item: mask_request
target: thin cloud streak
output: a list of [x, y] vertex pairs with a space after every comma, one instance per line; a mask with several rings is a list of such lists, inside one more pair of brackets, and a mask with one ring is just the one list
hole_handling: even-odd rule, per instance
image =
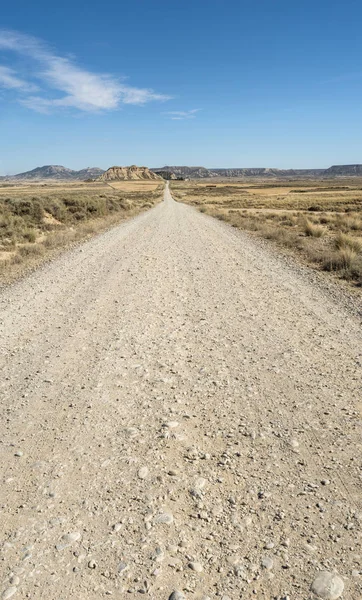
[[190, 119], [195, 118], [197, 112], [198, 112], [202, 109], [191, 109], [193, 110], [183, 111], [170, 111], [163, 113], [166, 115], [172, 120], [179, 120]]
[[[165, 101], [172, 98], [163, 94], [159, 94], [150, 89], [132, 87], [121, 82], [111, 74], [96, 74], [79, 67], [70, 59], [59, 56], [51, 51], [43, 42], [25, 34], [11, 31], [0, 30], [0, 49], [17, 53], [31, 59], [34, 64], [32, 78], [40, 81], [43, 87], [41, 95], [31, 95], [20, 99], [21, 103], [30, 108], [39, 112], [51, 112], [55, 109], [66, 108], [71, 108], [87, 112], [95, 112], [107, 110], [117, 110], [122, 104], [143, 105], [152, 101]], [[33, 92], [38, 88], [33, 84], [28, 84], [11, 68], [9, 73], [0, 71], [0, 86], [24, 91]]]

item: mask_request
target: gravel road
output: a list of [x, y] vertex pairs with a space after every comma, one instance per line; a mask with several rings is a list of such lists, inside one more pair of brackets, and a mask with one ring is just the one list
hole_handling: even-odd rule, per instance
[[72, 250], [1, 292], [1, 484], [0, 491], [2, 546], [0, 577], [2, 599], [95, 600], [108, 596], [118, 599], [147, 597], [154, 600], [263, 599], [362, 598], [361, 535], [361, 318], [332, 286], [323, 285], [313, 273], [270, 250], [268, 245], [173, 200], [166, 188], [164, 203]]

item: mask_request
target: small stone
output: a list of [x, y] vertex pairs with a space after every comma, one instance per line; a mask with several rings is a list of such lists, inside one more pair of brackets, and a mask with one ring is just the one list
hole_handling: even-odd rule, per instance
[[163, 424], [163, 427], [168, 428], [177, 428], [179, 425], [180, 424], [176, 421], [170, 421]]
[[15, 586], [14, 586], [7, 588], [2, 594], [2, 599], [5, 600], [9, 599], [10, 598], [17, 592], [17, 587]]
[[195, 483], [195, 487], [199, 489], [203, 489], [206, 485], [207, 481], [205, 478], [201, 477], [200, 477], [196, 479]]
[[355, 578], [360, 576], [360, 572], [358, 570], [354, 569], [353, 569], [351, 574], [353, 578], [354, 577]]
[[22, 457], [23, 456], [23, 452], [20, 450], [19, 450], [15, 452], [14, 456], [18, 457]]
[[201, 573], [203, 570], [203, 566], [198, 562], [190, 562], [188, 566], [189, 566], [190, 569], [196, 572]]
[[120, 530], [122, 526], [122, 524], [121, 523], [117, 523], [115, 524], [114, 524], [112, 528], [113, 530], [113, 531], [117, 532], [120, 531]]
[[147, 466], [144, 466], [139, 469], [138, 474], [139, 479], [144, 480], [142, 479], [146, 479], [149, 473], [149, 470]]
[[10, 578], [10, 583], [14, 586], [18, 586], [20, 582], [20, 578], [17, 576], [15, 575]]
[[299, 451], [299, 444], [298, 440], [294, 439], [293, 438], [290, 442], [290, 445], [293, 451], [293, 452], [298, 453]]
[[154, 519], [154, 523], [159, 524], [170, 524], [174, 521], [172, 513], [165, 512], [157, 515]]
[[96, 561], [92, 559], [88, 562], [88, 568], [92, 569], [96, 569], [97, 565]]
[[169, 597], [169, 600], [186, 600], [186, 599], [185, 595], [181, 592], [177, 591], [173, 591]]
[[81, 538], [81, 534], [78, 532], [74, 532], [67, 534], [63, 535], [61, 539], [65, 542], [73, 542], [77, 541]]
[[273, 567], [273, 559], [269, 557], [264, 557], [261, 562], [262, 567], [268, 570], [271, 570]]
[[127, 571], [129, 567], [128, 564], [122, 561], [122, 562], [119, 563], [118, 568], [118, 573], [122, 574], [126, 571]]
[[81, 534], [78, 532], [73, 532], [68, 534], [64, 534], [61, 538], [61, 542], [56, 546], [57, 550], [61, 550], [64, 549], [69, 546], [73, 543], [81, 539]]
[[322, 571], [317, 575], [312, 584], [311, 589], [312, 592], [324, 600], [335, 600], [341, 596], [343, 592], [344, 588], [344, 582], [337, 574], [326, 571]]

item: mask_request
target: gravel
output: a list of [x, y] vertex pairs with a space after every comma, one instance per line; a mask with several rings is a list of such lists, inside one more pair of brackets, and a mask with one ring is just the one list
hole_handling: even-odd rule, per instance
[[[362, 598], [362, 579], [358, 570], [362, 515], [357, 450], [360, 444], [361, 314], [357, 296], [351, 301], [338, 286], [323, 282], [324, 277], [280, 255], [267, 244], [174, 201], [166, 194], [165, 202], [48, 263], [28, 277], [1, 291], [0, 369], [2, 478], [0, 527], [3, 533], [0, 597], [39, 598], [87, 598], [95, 600], [104, 596], [138, 598], [141, 592], [152, 600], [196, 598], [309, 598], [312, 594], [326, 600], [341, 597], [344, 582], [350, 598]], [[204, 566], [201, 575], [189, 564]]]

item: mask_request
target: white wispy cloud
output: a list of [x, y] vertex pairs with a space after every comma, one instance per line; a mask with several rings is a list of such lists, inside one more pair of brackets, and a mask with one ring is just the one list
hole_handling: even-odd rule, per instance
[[8, 67], [0, 65], [0, 87], [17, 90], [25, 92], [34, 92], [37, 88], [35, 85], [17, 76], [16, 71]]
[[202, 109], [191, 109], [193, 110], [183, 111], [170, 111], [163, 113], [166, 114], [170, 119], [175, 120], [179, 120], [190, 119], [195, 118], [196, 113], [200, 111]]
[[[19, 98], [22, 103], [32, 109], [41, 112], [48, 112], [61, 108], [71, 108], [90, 112], [116, 109], [123, 104], [143, 105], [148, 102], [169, 100], [170, 96], [159, 94], [150, 89], [133, 87], [124, 83], [112, 75], [104, 73], [93, 73], [76, 65], [73, 61], [66, 57], [59, 56], [48, 48], [43, 42], [30, 36], [14, 31], [0, 30], [0, 49], [18, 54], [25, 57], [34, 66], [30, 72], [27, 79], [34, 79], [41, 83], [41, 90], [31, 82], [27, 82], [20, 73], [6, 67], [0, 67], [0, 86], [31, 93], [25, 97]], [[41, 92], [34, 96], [36, 89]]]

